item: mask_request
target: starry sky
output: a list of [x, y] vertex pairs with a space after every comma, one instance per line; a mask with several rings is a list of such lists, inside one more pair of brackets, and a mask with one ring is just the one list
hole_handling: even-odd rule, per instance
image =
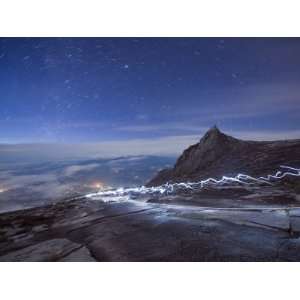
[[300, 39], [291, 38], [78, 38], [0, 38], [0, 143], [107, 143], [118, 142], [126, 144], [135, 141], [161, 141], [160, 148], [169, 141], [187, 143], [199, 138], [212, 125], [216, 124], [224, 131], [239, 137], [253, 139], [300, 138]]

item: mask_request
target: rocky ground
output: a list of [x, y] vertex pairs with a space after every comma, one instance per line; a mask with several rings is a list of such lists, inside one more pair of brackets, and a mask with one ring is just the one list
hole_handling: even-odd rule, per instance
[[299, 194], [280, 195], [280, 191], [265, 189], [250, 193], [236, 189], [226, 191], [228, 197], [220, 196], [220, 191], [207, 191], [199, 195], [181, 195], [145, 198], [141, 200], [106, 203], [85, 198], [66, 201], [47, 206], [4, 214], [0, 214], [0, 261], [300, 261], [300, 207]]

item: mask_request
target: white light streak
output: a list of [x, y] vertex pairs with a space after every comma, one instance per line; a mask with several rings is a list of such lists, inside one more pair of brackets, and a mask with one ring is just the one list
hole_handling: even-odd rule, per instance
[[256, 178], [245, 174], [239, 174], [234, 177], [223, 176], [222, 178], [218, 180], [214, 178], [210, 178], [196, 182], [167, 183], [159, 186], [151, 187], [147, 187], [143, 186], [132, 188], [122, 188], [106, 190], [101, 190], [96, 193], [86, 195], [86, 197], [97, 200], [110, 201], [119, 200], [123, 197], [125, 198], [122, 200], [129, 200], [138, 196], [145, 195], [151, 195], [155, 194], [158, 195], [171, 194], [178, 191], [183, 190], [198, 190], [208, 186], [222, 186], [230, 184], [238, 184], [247, 186], [257, 184], [266, 184], [271, 185], [287, 176], [300, 177], [300, 169], [295, 168], [288, 166], [281, 165], [280, 168], [283, 169], [287, 169], [287, 171], [278, 171], [273, 175], [268, 175], [265, 177], [260, 177]]

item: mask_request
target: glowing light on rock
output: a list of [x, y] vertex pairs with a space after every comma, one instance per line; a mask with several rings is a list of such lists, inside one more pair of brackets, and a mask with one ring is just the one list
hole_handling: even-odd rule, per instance
[[234, 177], [223, 176], [222, 178], [218, 180], [214, 178], [210, 178], [196, 182], [167, 183], [160, 186], [150, 187], [140, 186], [142, 187], [128, 188], [123, 188], [104, 190], [97, 192], [99, 193], [89, 194], [85, 196], [96, 200], [100, 199], [103, 200], [107, 197], [112, 201], [113, 197], [118, 197], [119, 200], [121, 196], [126, 198], [127, 200], [135, 197], [141, 195], [162, 194], [171, 194], [180, 190], [198, 190], [208, 186], [223, 186], [229, 184], [251, 185], [258, 184], [266, 184], [271, 185], [287, 176], [300, 177], [300, 169], [282, 165], [280, 168], [287, 171], [278, 171], [273, 175], [268, 175], [265, 177], [260, 177], [256, 178], [245, 174], [239, 174]]

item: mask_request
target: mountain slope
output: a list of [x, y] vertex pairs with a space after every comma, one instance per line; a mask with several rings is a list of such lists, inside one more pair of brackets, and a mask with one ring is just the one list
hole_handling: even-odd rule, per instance
[[147, 186], [156, 186], [168, 182], [193, 181], [201, 180], [210, 177], [220, 178], [224, 175], [229, 176], [239, 173], [244, 173], [253, 176], [260, 176], [273, 173], [279, 169], [280, 165], [286, 165], [300, 167], [300, 139], [294, 140], [270, 141], [248, 141], [240, 140], [222, 133], [215, 125], [201, 139], [198, 143], [193, 145], [186, 149], [178, 159], [175, 165], [172, 169], [165, 169], [158, 173], [151, 181], [147, 183]]

